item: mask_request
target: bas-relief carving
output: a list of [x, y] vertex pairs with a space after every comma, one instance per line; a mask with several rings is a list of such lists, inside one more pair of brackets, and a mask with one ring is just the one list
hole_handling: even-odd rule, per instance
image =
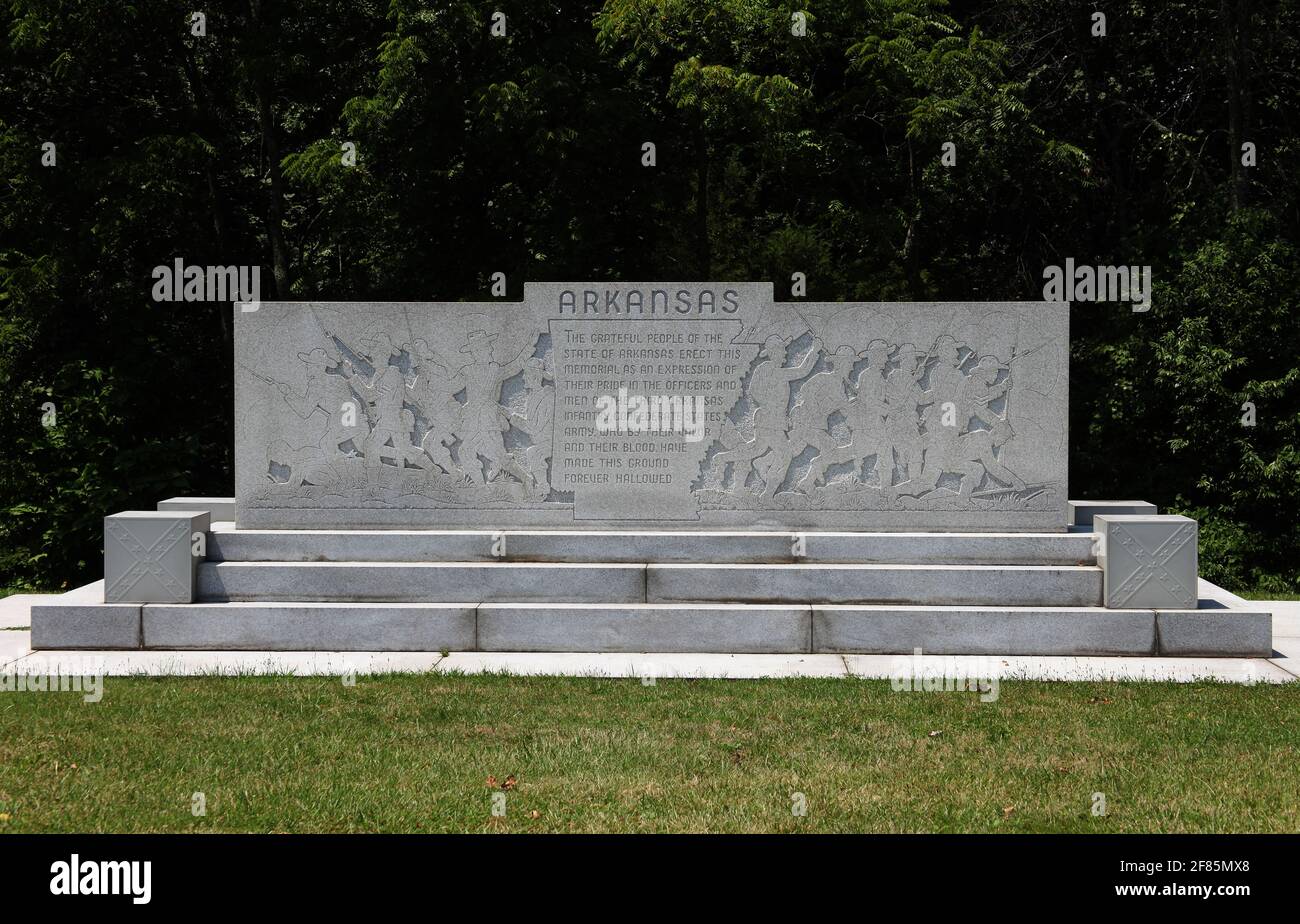
[[1038, 305], [1023, 306], [869, 305], [814, 305], [799, 309], [782, 334], [770, 334], [746, 379], [743, 396], [694, 488], [705, 508], [762, 510], [770, 507], [855, 510], [1057, 510], [1064, 476], [1043, 468], [1042, 456], [1066, 451], [1064, 420], [1066, 345], [1060, 334], [1031, 313]]
[[346, 508], [351, 501], [362, 507], [512, 507], [521, 503], [545, 503], [551, 495], [547, 470], [554, 398], [547, 337], [500, 318], [501, 306], [457, 305], [463, 316], [451, 318], [417, 305], [362, 306], [263, 304], [258, 312], [291, 314], [287, 322], [270, 324], [270, 343], [259, 350], [256, 336], [250, 337], [250, 356], [238, 358], [237, 429], [252, 420], [273, 437], [262, 448], [261, 462], [244, 452], [240, 461], [260, 469], [248, 496], [238, 498], [246, 507]]
[[[767, 284], [645, 284], [685, 294], [698, 310], [703, 290], [732, 293], [734, 310], [635, 312], [626, 304], [561, 305], [564, 291], [637, 291], [638, 284], [529, 284], [524, 303], [348, 304], [264, 303], [257, 312], [237, 315], [237, 476], [241, 526], [624, 526], [648, 523], [655, 527], [1056, 529], [1064, 526], [1068, 341], [1065, 306], [1040, 303], [902, 304], [777, 304]], [[563, 346], [578, 333], [619, 330], [642, 343], [673, 331], [710, 331], [725, 362], [656, 367], [708, 370], [692, 378], [717, 409], [700, 443], [684, 444], [680, 434], [649, 435], [646, 441], [614, 442], [571, 425], [592, 395], [638, 379], [567, 363]], [[601, 486], [583, 481], [582, 466], [621, 464], [619, 446], [637, 446], [667, 470], [646, 484], [623, 471]], [[669, 373], [645, 385], [682, 383]]]

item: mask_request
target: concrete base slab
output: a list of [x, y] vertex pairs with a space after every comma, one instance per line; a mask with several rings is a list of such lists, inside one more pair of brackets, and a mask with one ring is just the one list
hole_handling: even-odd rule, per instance
[[102, 580], [32, 604], [31, 609], [32, 646], [43, 649], [66, 649], [81, 648], [94, 649], [139, 648], [141, 635], [141, 603], [104, 603]]
[[[922, 667], [932, 663], [937, 670], [955, 666], [959, 675], [975, 678], [995, 676], [1000, 680], [1082, 681], [1149, 681], [1192, 682], [1209, 680], [1243, 684], [1292, 682], [1299, 679], [1265, 659], [1128, 657], [923, 656]], [[896, 675], [906, 658], [902, 656], [872, 655], [845, 655], [845, 660], [851, 673], [857, 677], [887, 679]]]
[[1091, 534], [1055, 533], [808, 533], [803, 544], [807, 553], [798, 560], [807, 563], [871, 563], [981, 565], [1093, 565], [1094, 540]]
[[[1096, 607], [871, 604], [576, 602], [572, 603], [429, 601], [244, 601], [198, 604], [99, 604], [99, 582], [36, 602], [32, 643], [39, 649], [85, 649], [134, 648], [271, 651], [534, 651], [909, 654], [918, 648], [929, 654], [1080, 656], [1266, 657], [1273, 652], [1268, 603], [1250, 604], [1202, 580], [1200, 609], [1192, 611], [1108, 610]], [[479, 569], [528, 569], [530, 565], [484, 565]]]
[[434, 651], [477, 648], [475, 608], [471, 605], [427, 603], [331, 604], [222, 603], [184, 605], [146, 605], [143, 610], [143, 647], [167, 649], [216, 649], [294, 651]]
[[1275, 637], [1273, 641], [1274, 655], [1268, 659], [1271, 663], [1300, 679], [1300, 638], [1292, 637]]
[[1265, 601], [1246, 604], [1253, 605], [1269, 610], [1273, 615], [1272, 628], [1274, 637], [1300, 638], [1300, 601]]
[[30, 632], [18, 630], [0, 630], [0, 667], [21, 659], [32, 652]]
[[819, 564], [713, 565], [647, 564], [646, 599], [650, 602], [690, 602], [694, 601], [824, 603], [892, 603], [929, 605], [1052, 606], [1095, 606], [1101, 602], [1102, 574], [1100, 568], [1083, 566]]
[[[240, 676], [263, 675], [336, 676], [346, 680], [379, 674], [445, 672], [641, 678], [646, 684], [679, 678], [708, 677], [735, 679], [775, 677], [894, 678], [902, 664], [916, 665], [914, 656], [805, 654], [801, 655], [758, 654], [730, 655], [691, 653], [531, 653], [453, 652], [447, 658], [435, 653], [159, 651], [44, 651], [22, 656], [2, 667], [5, 672], [22, 672], [24, 663], [42, 672], [82, 673], [90, 658], [106, 676]], [[1072, 658], [926, 655], [920, 659], [921, 670], [947, 671], [957, 663], [967, 677], [998, 675], [999, 680], [1086, 681], [1214, 681], [1246, 684], [1300, 681], [1283, 667], [1262, 659], [1192, 659], [1108, 657]], [[0, 633], [0, 662], [4, 659], [5, 635], [23, 636], [27, 633]], [[111, 697], [111, 685], [105, 685], [105, 695]]]
[[34, 594], [22, 593], [8, 596], [0, 599], [0, 629], [24, 627], [30, 627], [30, 608], [33, 603], [51, 600], [55, 595], [49, 594]]
[[1105, 655], [1150, 655], [1156, 652], [1155, 615], [1152, 611], [1119, 611], [1096, 608], [919, 607], [909, 606], [812, 606], [814, 652], [908, 654], [918, 649], [928, 654]]
[[459, 671], [465, 673], [505, 673], [529, 675], [561, 674], [565, 675], [642, 678], [643, 682], [683, 678], [844, 677], [847, 672], [842, 659], [834, 655], [667, 653], [626, 654], [602, 653], [527, 653], [455, 652], [437, 665], [438, 672]]
[[264, 651], [174, 651], [57, 650], [35, 652], [8, 665], [5, 669], [21, 671], [24, 664], [37, 664], [53, 673], [65, 664], [70, 671], [83, 671], [89, 660], [101, 665], [104, 676], [338, 676], [346, 679], [352, 676], [392, 673], [419, 673], [431, 671], [444, 656], [436, 652], [290, 652]]
[[485, 562], [501, 561], [501, 556], [493, 555], [494, 539], [499, 544], [500, 534], [484, 531], [458, 530], [270, 530], [236, 529], [233, 524], [217, 523], [208, 537], [208, 560], [214, 562]]
[[1170, 656], [1210, 656], [1269, 657], [1273, 648], [1271, 627], [1272, 617], [1268, 611], [1230, 608], [1216, 602], [1202, 599], [1197, 610], [1157, 610], [1156, 620], [1160, 654]]

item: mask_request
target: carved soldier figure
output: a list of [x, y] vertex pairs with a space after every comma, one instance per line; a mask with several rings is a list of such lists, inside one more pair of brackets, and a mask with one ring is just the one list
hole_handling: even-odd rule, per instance
[[448, 373], [446, 364], [424, 339], [418, 339], [411, 346], [411, 352], [416, 360], [416, 376], [411, 388], [415, 403], [423, 413], [426, 430], [421, 441], [422, 451], [448, 474], [460, 476], [468, 482], [469, 476], [452, 458], [448, 447], [456, 441], [455, 432], [460, 429], [461, 407], [454, 397], [457, 388]]
[[[818, 451], [817, 459], [830, 458], [839, 447], [828, 428], [828, 418], [836, 411], [842, 412], [848, 403], [846, 388], [856, 356], [849, 346], [840, 346], [836, 351], [825, 355], [826, 369], [810, 377], [800, 389], [797, 403], [791, 413], [791, 426], [785, 446], [775, 452], [764, 497], [770, 500], [784, 481], [790, 464], [809, 445]], [[802, 482], [813, 476], [812, 484], [820, 473], [815, 461]]]
[[545, 377], [550, 373], [544, 360], [534, 357], [524, 365], [524, 381], [527, 392], [524, 415], [511, 414], [514, 425], [525, 432], [532, 442], [523, 452], [523, 465], [533, 478], [533, 493], [539, 500], [549, 496], [551, 490], [547, 464], [552, 452], [552, 428], [554, 415], [555, 395], [553, 384], [547, 384]]
[[[351, 367], [322, 348], [317, 347], [308, 352], [299, 353], [298, 358], [305, 368], [306, 378], [301, 394], [284, 382], [272, 382], [288, 406], [311, 428], [309, 437], [302, 431], [303, 445], [294, 448], [290, 443], [301, 441], [289, 433], [277, 442], [271, 462], [290, 467], [289, 481], [296, 487], [316, 476], [341, 453], [349, 458], [355, 455], [355, 440], [367, 432], [362, 409], [349, 384]], [[345, 414], [350, 404], [352, 412], [351, 424], [345, 423]]]
[[374, 480], [387, 457], [400, 470], [413, 442], [413, 435], [403, 422], [403, 411], [407, 397], [406, 379], [400, 367], [389, 360], [403, 353], [382, 330], [373, 340], [366, 342], [371, 348], [369, 359], [376, 370], [370, 382], [362, 381], [363, 392], [372, 408], [371, 428], [363, 443], [366, 469]]
[[[531, 476], [511, 458], [504, 445], [503, 434], [509, 427], [507, 411], [500, 403], [501, 385], [521, 371], [524, 365], [522, 353], [508, 364], [499, 363], [493, 358], [492, 345], [498, 334], [479, 329], [470, 332], [460, 352], [469, 354], [473, 360], [456, 371], [451, 378], [452, 393], [465, 389], [466, 398], [462, 413], [462, 443], [459, 450], [462, 465], [475, 483], [481, 486], [486, 485], [501, 471], [509, 472], [526, 486], [532, 482]], [[479, 461], [480, 457], [486, 461], [486, 467]]]
[[877, 461], [882, 487], [890, 486], [892, 492], [892, 475], [895, 467], [902, 475], [898, 482], [904, 482], [915, 476], [919, 470], [924, 450], [924, 441], [920, 428], [919, 406], [928, 400], [927, 394], [921, 389], [919, 382], [926, 372], [925, 355], [910, 344], [903, 344], [894, 350], [894, 359], [899, 364], [897, 368], [887, 372], [884, 378], [885, 410], [885, 426], [889, 449], [884, 461]]
[[993, 357], [982, 357], [969, 376], [973, 390], [980, 390], [982, 394], [972, 399], [973, 413], [989, 426], [989, 430], [976, 430], [967, 434], [964, 447], [966, 455], [979, 462], [992, 477], [1015, 491], [1023, 491], [1027, 486], [1021, 477], [1000, 462], [994, 451], [1013, 437], [1014, 433], [1007, 418], [991, 412], [988, 408], [989, 403], [1008, 393], [1013, 383], [1010, 374], [999, 383], [996, 379], [1006, 367]]
[[[822, 346], [818, 339], [797, 367], [785, 367], [787, 345], [783, 337], [773, 336], [766, 339], [759, 355], [760, 361], [751, 374], [748, 390], [749, 397], [757, 406], [754, 418], [754, 437], [749, 442], [725, 449], [713, 456], [713, 463], [722, 466], [734, 461], [738, 466], [733, 483], [739, 487], [746, 483], [749, 475], [738, 467], [747, 463], [752, 470], [755, 460], [769, 451], [784, 454], [787, 450], [788, 408], [790, 383], [806, 375], [815, 363]], [[784, 478], [784, 469], [775, 475], [769, 465], [765, 477], [773, 491], [772, 478]]]
[[[979, 406], [1006, 392], [1010, 385], [1009, 378], [995, 388], [993, 384], [1002, 368], [995, 360], [987, 357], [974, 367], [970, 375], [965, 375], [950, 400], [931, 405], [926, 412], [926, 432], [929, 439], [921, 472], [906, 493], [918, 496], [935, 488], [944, 472], [961, 475], [959, 491], [963, 498], [969, 499], [986, 473], [1016, 491], [1025, 489], [1025, 481], [998, 461], [993, 451], [995, 436], [989, 429], [968, 430]], [[1003, 421], [998, 436], [1004, 436], [1007, 429]]]
[[[298, 358], [306, 369], [306, 385], [303, 395], [295, 394], [286, 383], [278, 383], [278, 389], [285, 400], [299, 416], [305, 419], [318, 414], [323, 418], [321, 422], [324, 428], [318, 444], [328, 458], [339, 452], [352, 455], [341, 447], [350, 440], [354, 440], [364, 432], [364, 413], [351, 387], [351, 366], [317, 346], [309, 352], [298, 353]], [[351, 426], [344, 424], [344, 415], [349, 406], [353, 413]]]
[[[889, 345], [878, 339], [871, 342], [866, 349], [853, 356], [837, 357], [833, 362], [844, 388], [852, 388], [856, 395], [850, 400], [843, 400], [828, 409], [828, 416], [838, 409], [846, 418], [851, 434], [850, 442], [842, 446], [819, 447], [819, 455], [815, 458], [805, 481], [814, 486], [830, 466], [849, 461], [861, 462], [874, 453], [879, 455], [881, 441], [884, 435], [883, 426], [884, 401], [882, 372], [889, 355]], [[853, 372], [858, 358], [868, 358], [868, 365], [859, 371], [855, 383]], [[825, 397], [835, 400], [833, 392]]]

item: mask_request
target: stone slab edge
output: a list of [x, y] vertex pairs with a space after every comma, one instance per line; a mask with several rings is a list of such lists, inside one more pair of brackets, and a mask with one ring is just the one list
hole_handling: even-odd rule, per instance
[[1228, 657], [1267, 658], [1273, 655], [1272, 613], [1251, 601], [1247, 601], [1203, 579], [1198, 579], [1198, 593], [1199, 605], [1197, 609], [1156, 609], [1156, 623], [1158, 647], [1160, 655], [1182, 657]]
[[31, 645], [33, 649], [133, 649], [141, 647], [141, 603], [103, 603], [103, 581], [99, 580], [51, 598], [48, 602], [34, 602], [31, 607]]

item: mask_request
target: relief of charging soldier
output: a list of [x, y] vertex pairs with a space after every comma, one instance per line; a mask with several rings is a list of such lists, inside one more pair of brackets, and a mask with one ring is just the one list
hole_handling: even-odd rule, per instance
[[[860, 478], [867, 462], [871, 461], [880, 489], [891, 501], [896, 498], [895, 468], [903, 475], [899, 482], [907, 481], [910, 465], [920, 462], [922, 450], [918, 406], [926, 400], [918, 381], [924, 376], [926, 355], [909, 344], [895, 346], [876, 338], [856, 356], [867, 361], [859, 369], [856, 362], [848, 365], [845, 379], [855, 395], [842, 409], [852, 435], [850, 443], [817, 457], [809, 474], [813, 484], [832, 465], [852, 461]], [[852, 371], [857, 367], [856, 379]]]
[[[965, 344], [948, 335], [941, 335], [935, 342], [926, 358], [919, 363], [915, 376], [918, 381], [925, 376], [926, 369], [929, 369], [929, 391], [935, 400], [942, 401], [951, 399], [961, 387], [966, 377], [961, 368], [968, 350]], [[931, 355], [937, 360], [932, 366], [928, 365]]]
[[415, 461], [423, 452], [414, 442], [413, 416], [403, 416], [406, 405], [413, 396], [409, 393], [407, 376], [400, 365], [411, 356], [408, 349], [397, 345], [386, 332], [381, 330], [362, 343], [363, 351], [375, 369], [369, 381], [358, 374], [354, 380], [360, 385], [359, 391], [369, 407], [370, 430], [363, 438], [362, 450], [366, 469], [372, 481], [377, 480], [385, 463], [402, 470], [408, 460]]
[[511, 423], [529, 437], [530, 443], [523, 451], [513, 455], [531, 476], [532, 493], [536, 499], [543, 500], [552, 492], [547, 465], [552, 453], [552, 426], [554, 417], [555, 391], [547, 359], [534, 357], [526, 361], [523, 370], [526, 393], [523, 414], [508, 410]]
[[417, 443], [417, 418], [410, 406], [404, 406], [400, 413], [403, 431], [412, 434], [412, 445], [404, 450], [404, 462], [410, 463], [410, 467], [426, 470], [428, 461], [432, 459], [449, 474], [456, 476], [463, 483], [468, 483], [468, 477], [456, 467], [446, 447], [436, 440], [434, 431], [427, 429]]
[[267, 379], [297, 416], [311, 425], [311, 442], [294, 449], [287, 438], [278, 439], [269, 450], [268, 466], [280, 466], [288, 469], [287, 483], [294, 488], [305, 483], [320, 483], [326, 469], [339, 458], [354, 458], [358, 456], [357, 442], [368, 432], [367, 416], [353, 384], [361, 380], [347, 360], [317, 346], [310, 351], [298, 353], [305, 374], [299, 390], [288, 383]]
[[[816, 338], [798, 366], [785, 367], [789, 340], [779, 336], [769, 336], [758, 354], [759, 364], [752, 370], [746, 393], [756, 408], [754, 414], [753, 439], [730, 446], [714, 455], [712, 461], [724, 474], [727, 463], [736, 463], [733, 483], [738, 489], [747, 483], [750, 471], [755, 471], [764, 478], [773, 493], [784, 477], [789, 461], [777, 473], [772, 463], [778, 462], [788, 450], [790, 384], [808, 374], [815, 364], [823, 345]], [[770, 454], [761, 470], [754, 463], [766, 454]]]
[[[929, 354], [919, 350], [910, 344], [903, 344], [894, 349], [893, 358], [896, 368], [886, 371], [884, 378], [884, 421], [886, 454], [881, 457], [886, 461], [877, 461], [881, 485], [894, 499], [897, 494], [897, 485], [906, 482], [920, 471], [924, 448], [919, 408], [928, 401], [927, 393], [920, 387], [920, 380], [924, 377]], [[901, 474], [898, 483], [894, 483], [892, 478], [895, 468]]]
[[[994, 413], [990, 404], [1008, 393], [1012, 385], [1009, 367], [990, 356], [985, 356], [952, 388], [945, 383], [945, 390], [932, 389], [934, 402], [926, 408], [924, 416], [925, 434], [928, 438], [921, 471], [905, 493], [918, 496], [934, 489], [945, 472], [961, 475], [960, 495], [968, 500], [987, 474], [1013, 491], [1025, 490], [1026, 484], [1020, 477], [998, 461], [994, 451], [1015, 435], [1004, 416]], [[973, 418], [984, 422], [988, 428], [970, 429]], [[1008, 374], [999, 381], [1004, 371]]]
[[501, 473], [508, 473], [526, 487], [533, 485], [533, 478], [505, 448], [503, 434], [511, 427], [508, 411], [500, 402], [503, 384], [524, 370], [535, 346], [535, 337], [532, 349], [526, 346], [516, 357], [505, 363], [498, 362], [493, 356], [493, 342], [500, 334], [474, 328], [459, 351], [470, 356], [473, 360], [451, 373], [448, 387], [455, 393], [465, 391], [465, 400], [461, 412], [460, 446], [458, 452], [462, 465], [476, 485], [485, 486]]
[[[966, 379], [962, 367], [969, 352], [965, 344], [946, 334], [938, 336], [928, 351], [920, 351], [911, 344], [903, 344], [895, 348], [892, 359], [895, 368], [884, 372], [885, 428], [889, 450], [884, 462], [878, 461], [881, 485], [894, 497], [898, 495], [897, 486], [915, 480], [921, 472], [929, 434], [922, 431], [924, 409], [955, 400]], [[898, 485], [892, 484], [895, 469], [901, 474]], [[922, 380], [927, 380], [928, 389], [922, 387]]]
[[[426, 429], [419, 441], [421, 451], [446, 473], [466, 483], [470, 483], [471, 477], [454, 459], [449, 449], [456, 441], [455, 432], [461, 428], [461, 406], [454, 396], [460, 389], [452, 380], [445, 361], [424, 339], [416, 339], [409, 350], [416, 360], [416, 375], [410, 386], [414, 405], [419, 408]], [[413, 430], [415, 426], [415, 414], [411, 413]]]
[[[835, 367], [844, 388], [852, 391], [854, 396], [827, 406], [831, 412], [838, 411], [844, 416], [851, 435], [850, 443], [843, 445], [833, 445], [819, 452], [804, 480], [814, 486], [830, 466], [852, 461], [858, 470], [870, 456], [892, 459], [892, 453], [885, 444], [885, 385], [883, 375], [892, 348], [884, 341], [876, 338], [862, 351], [841, 361], [837, 356]], [[854, 373], [859, 359], [867, 359], [867, 364]], [[834, 391], [826, 397], [834, 399]], [[886, 477], [881, 483], [889, 483]]]
[[[796, 406], [791, 410], [789, 436], [784, 445], [775, 449], [764, 495], [764, 500], [771, 500], [784, 482], [792, 462], [810, 446], [817, 450], [817, 459], [830, 458], [841, 447], [828, 428], [829, 417], [837, 410], [843, 413], [848, 403], [847, 386], [857, 357], [852, 347], [842, 345], [832, 353], [825, 353], [825, 368], [808, 379], [799, 389]], [[812, 485], [820, 472], [815, 458], [813, 464], [800, 482]]]

